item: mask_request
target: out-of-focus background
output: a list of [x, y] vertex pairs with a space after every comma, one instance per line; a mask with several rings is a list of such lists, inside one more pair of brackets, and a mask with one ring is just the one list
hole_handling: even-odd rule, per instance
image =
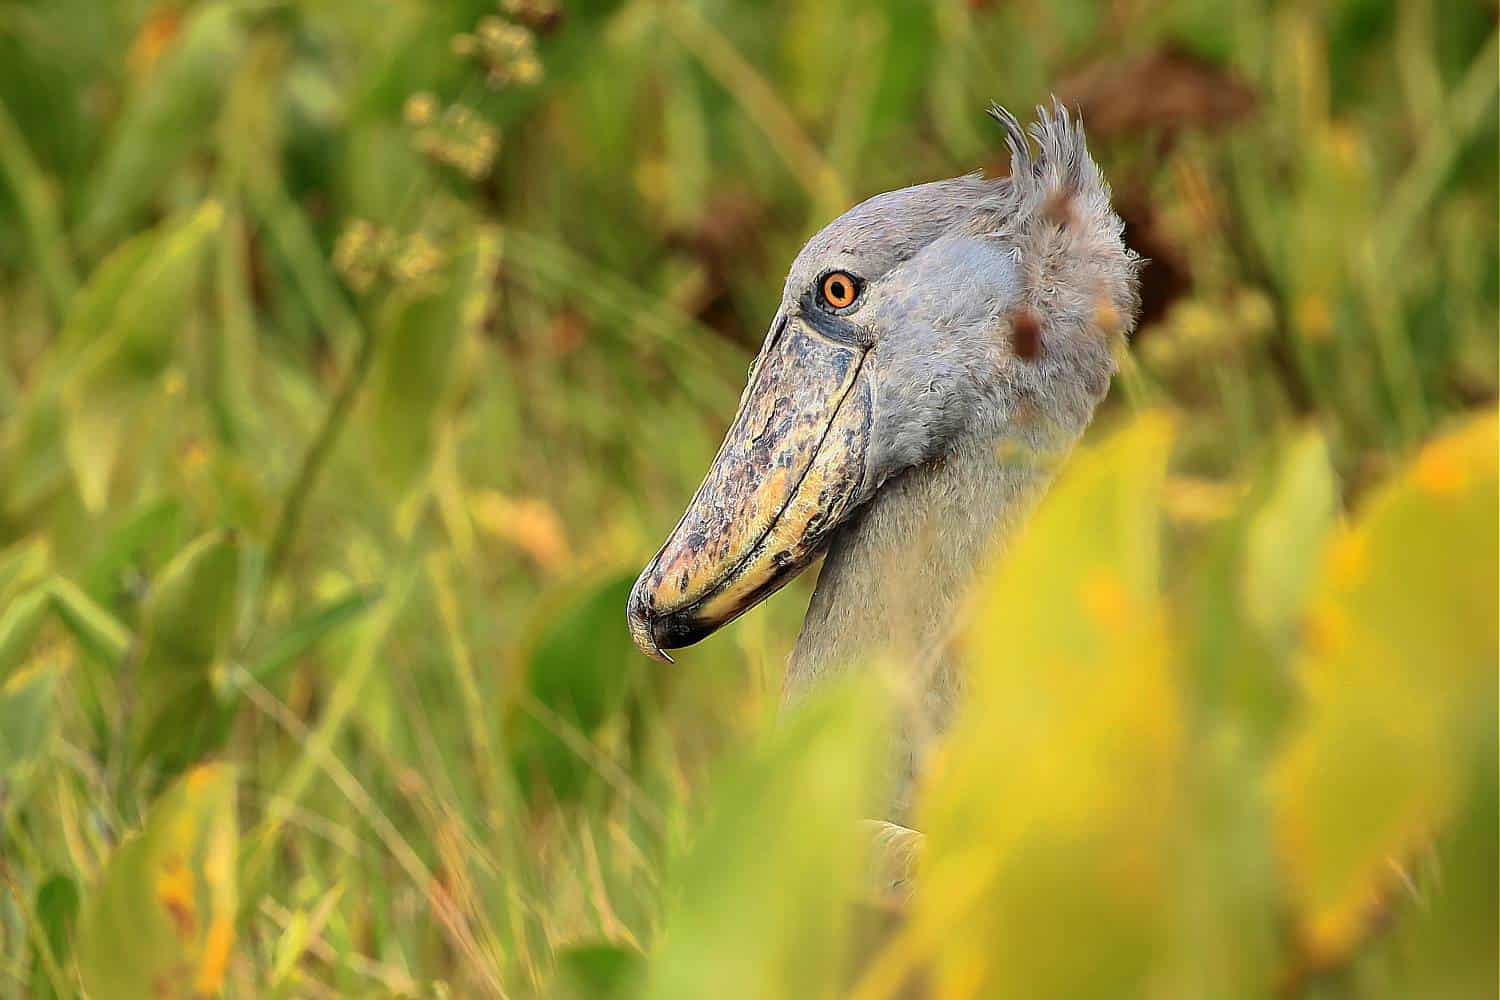
[[[1496, 744], [1497, 39], [1494, 3], [1421, 0], [691, 2], [684, 0], [8, 0], [0, 4], [0, 996], [896, 996], [1489, 996], [1497, 986]], [[1080, 110], [1145, 270], [1142, 321], [1088, 441], [1011, 555], [983, 584], [964, 634], [974, 697], [927, 787], [917, 901], [901, 914], [864, 895], [856, 843], [882, 695], [864, 685], [772, 725], [780, 678], [813, 574], [666, 668], [634, 652], [622, 622], [628, 583], [676, 519], [719, 442], [800, 241], [859, 198], [917, 181], [1008, 166], [986, 102], [1025, 111], [1053, 94]]]

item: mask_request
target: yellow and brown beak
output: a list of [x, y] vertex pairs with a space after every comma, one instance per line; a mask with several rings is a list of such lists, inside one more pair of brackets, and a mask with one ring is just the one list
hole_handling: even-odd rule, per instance
[[797, 317], [780, 319], [755, 367], [738, 412], [713, 465], [675, 529], [635, 583], [626, 611], [634, 643], [650, 657], [671, 662], [663, 650], [691, 645], [743, 613], [784, 585], [819, 554], [831, 531], [860, 502], [873, 407], [870, 379], [864, 371], [867, 348], [830, 338]]

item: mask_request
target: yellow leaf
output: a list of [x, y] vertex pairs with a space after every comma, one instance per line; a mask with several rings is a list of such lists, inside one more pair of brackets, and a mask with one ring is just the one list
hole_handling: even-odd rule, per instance
[[1455, 815], [1475, 753], [1493, 753], [1494, 684], [1497, 665], [1497, 553], [1496, 420], [1489, 415], [1426, 447], [1406, 472], [1372, 497], [1355, 522], [1324, 550], [1298, 669], [1308, 704], [1269, 776], [1278, 852], [1288, 880], [1302, 946], [1314, 963], [1337, 961], [1356, 945], [1399, 878], [1399, 866]]
[[937, 995], [946, 997], [1122, 995], [1140, 991], [1151, 976], [1168, 935], [1175, 846], [1183, 823], [1181, 764], [1184, 733], [1158, 579], [1161, 492], [1171, 434], [1166, 420], [1149, 415], [1099, 448], [1077, 457], [976, 595], [963, 644], [970, 677], [969, 699], [945, 749], [941, 780], [930, 782], [918, 825], [928, 837], [918, 878], [910, 943], [931, 964]]
[[122, 842], [107, 862], [98, 884], [86, 895], [77, 931], [78, 968], [89, 996], [94, 1000], [214, 996], [219, 992], [233, 943], [237, 895], [235, 868], [239, 841], [234, 808], [235, 779], [232, 767], [205, 764], [178, 780], [152, 805], [144, 831]]

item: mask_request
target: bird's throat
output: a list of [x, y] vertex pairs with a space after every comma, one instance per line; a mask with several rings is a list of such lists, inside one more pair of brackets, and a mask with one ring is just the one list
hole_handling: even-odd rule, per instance
[[945, 703], [957, 692], [944, 654], [966, 595], [979, 567], [998, 552], [1004, 539], [1044, 489], [1055, 463], [1007, 456], [1003, 444], [975, 438], [965, 442], [940, 459], [912, 469], [884, 485], [858, 518], [840, 530], [830, 545], [799, 637], [789, 660], [784, 692], [791, 701], [824, 679], [847, 670], [883, 663], [896, 666], [918, 700]]
[[976, 573], [1001, 551], [1005, 539], [1044, 491], [1056, 462], [1006, 459], [1005, 448], [993, 441], [972, 440], [937, 461], [911, 469], [883, 487], [858, 518], [840, 529], [828, 551], [801, 631], [788, 663], [782, 701], [794, 702], [821, 683], [851, 670], [882, 669], [896, 700], [897, 731], [893, 736], [888, 819], [905, 822], [928, 748], [948, 726], [962, 693], [962, 676], [949, 655], [949, 646]]

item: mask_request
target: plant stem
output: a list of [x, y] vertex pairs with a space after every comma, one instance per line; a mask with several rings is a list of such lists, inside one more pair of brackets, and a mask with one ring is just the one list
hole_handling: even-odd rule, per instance
[[265, 572], [265, 579], [268, 583], [279, 571], [295, 538], [305, 507], [319, 475], [347, 422], [353, 403], [371, 368], [376, 346], [376, 336], [366, 325], [360, 325], [357, 351], [313, 441], [305, 455], [284, 503], [272, 536]]

